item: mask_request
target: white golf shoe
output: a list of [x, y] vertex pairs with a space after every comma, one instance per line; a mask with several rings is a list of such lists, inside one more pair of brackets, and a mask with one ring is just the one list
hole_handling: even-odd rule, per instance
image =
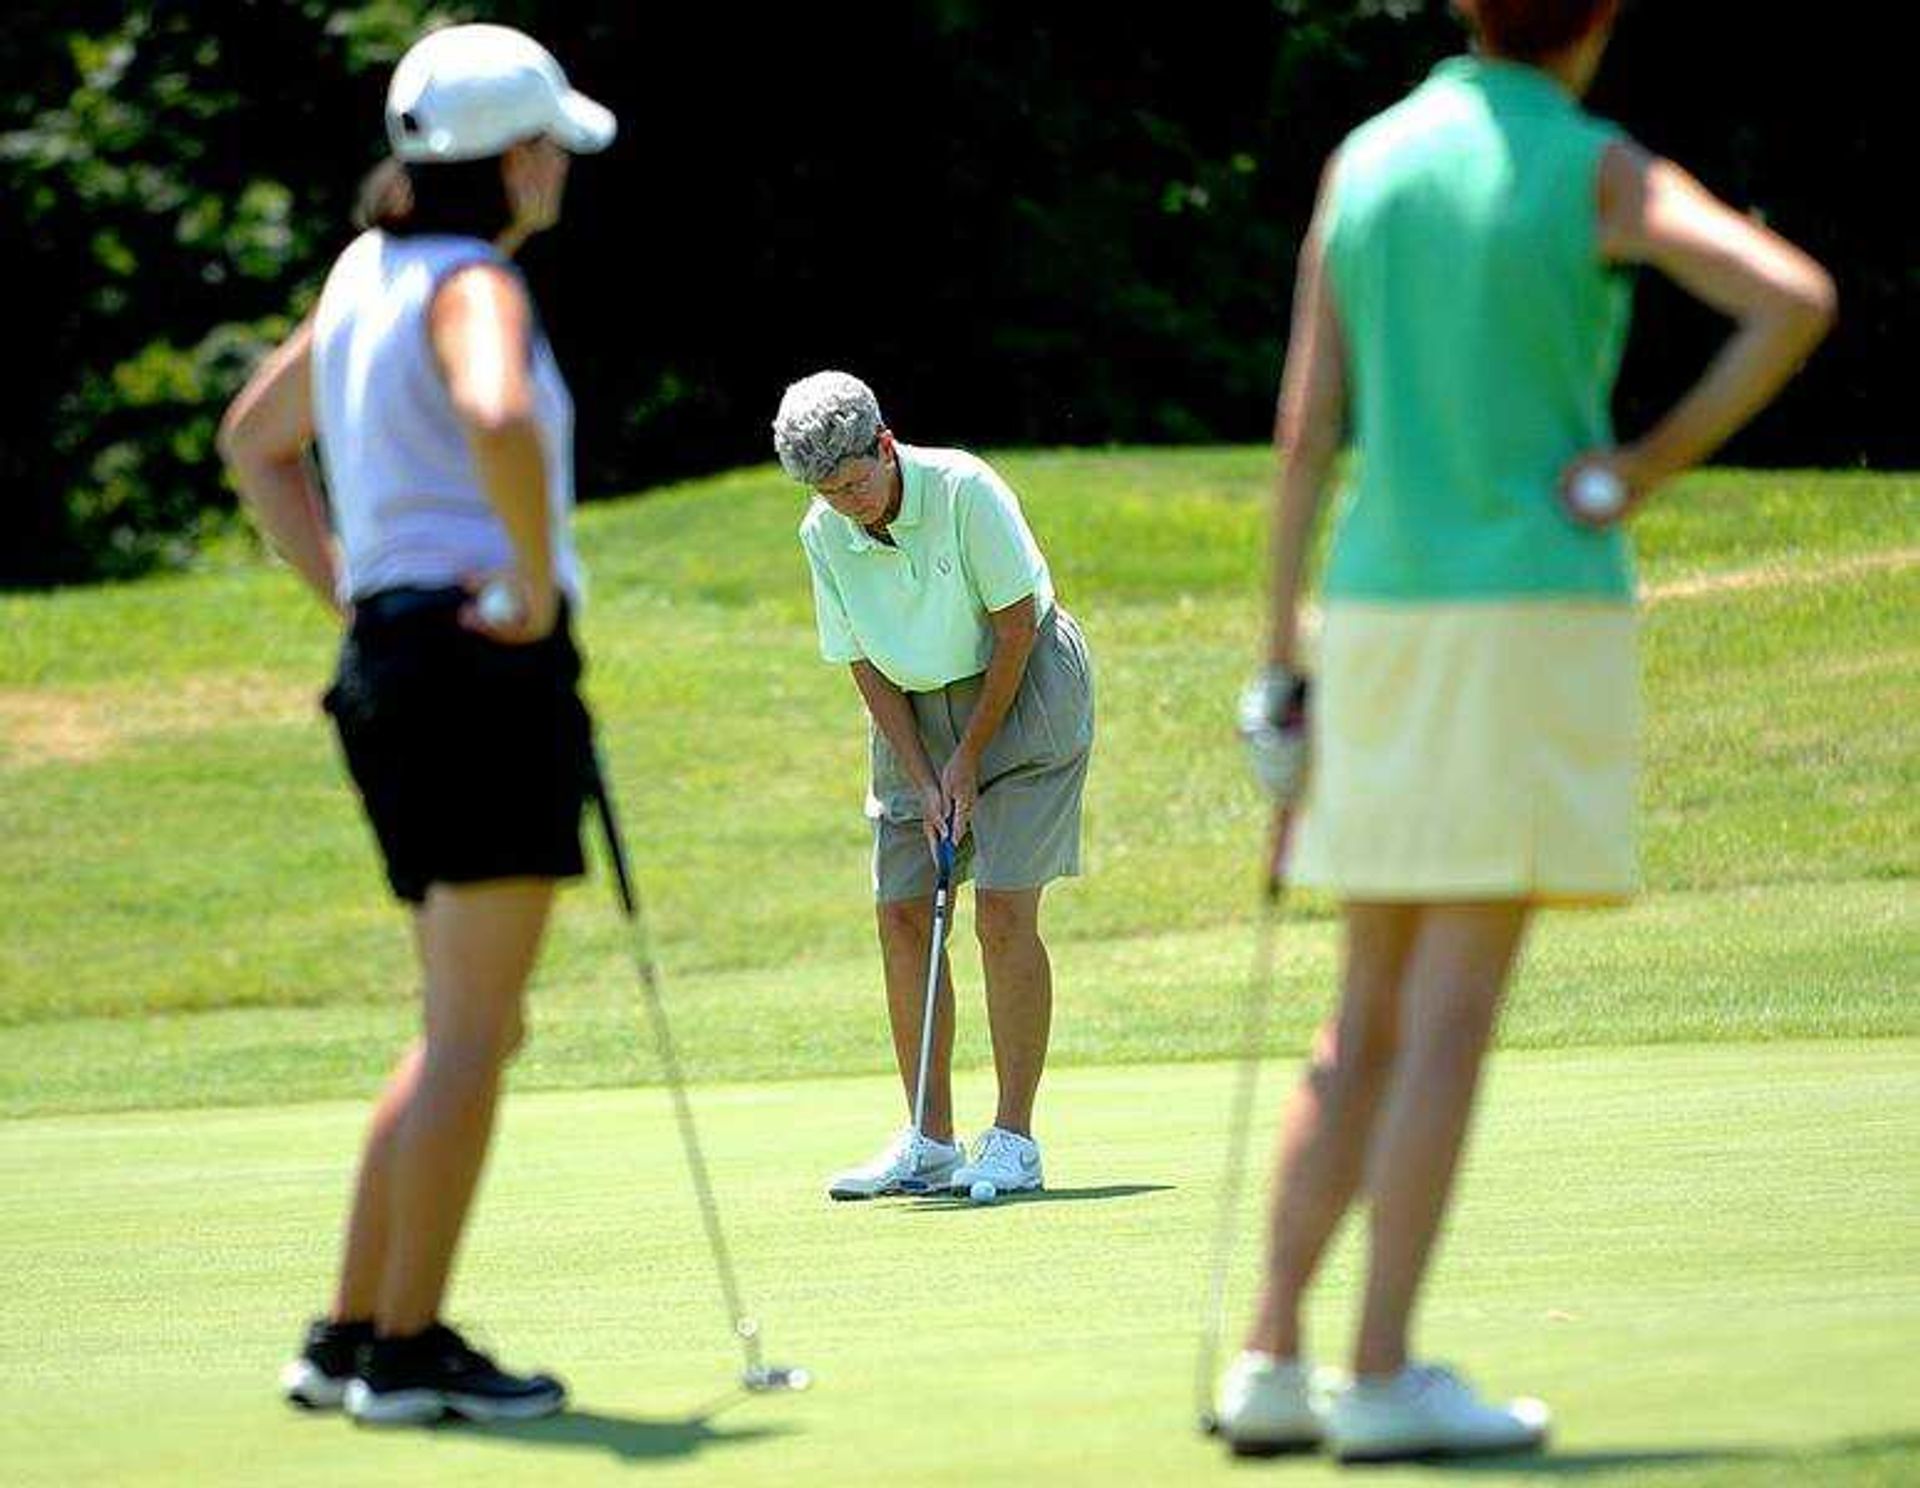
[[829, 1197], [836, 1200], [867, 1199], [891, 1194], [946, 1191], [965, 1155], [960, 1145], [917, 1136], [912, 1127], [903, 1128], [888, 1146], [865, 1164], [837, 1173], [828, 1184]]
[[1545, 1444], [1549, 1422], [1548, 1408], [1539, 1400], [1519, 1399], [1498, 1405], [1483, 1402], [1465, 1381], [1443, 1366], [1409, 1364], [1393, 1377], [1359, 1379], [1333, 1397], [1326, 1418], [1326, 1438], [1335, 1456], [1343, 1462], [1373, 1462], [1412, 1458], [1504, 1454], [1537, 1450]]
[[1241, 1353], [1223, 1376], [1216, 1395], [1215, 1430], [1235, 1455], [1252, 1457], [1311, 1451], [1321, 1443], [1326, 1397], [1312, 1369], [1296, 1360], [1280, 1360], [1270, 1353], [1249, 1350]]
[[968, 1192], [976, 1182], [990, 1182], [1000, 1195], [1042, 1189], [1044, 1182], [1039, 1146], [1032, 1138], [994, 1126], [989, 1128], [977, 1139], [972, 1156], [953, 1171], [947, 1185], [955, 1192]]

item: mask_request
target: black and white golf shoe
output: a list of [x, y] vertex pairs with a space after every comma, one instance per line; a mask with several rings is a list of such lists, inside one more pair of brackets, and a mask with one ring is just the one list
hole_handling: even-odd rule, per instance
[[345, 1409], [356, 1422], [372, 1425], [428, 1423], [451, 1415], [475, 1422], [531, 1420], [562, 1410], [566, 1400], [565, 1386], [547, 1374], [520, 1376], [501, 1370], [490, 1357], [470, 1347], [453, 1328], [437, 1323], [416, 1335], [374, 1339], [361, 1351], [358, 1372], [345, 1391]]
[[374, 1339], [372, 1323], [366, 1321], [338, 1322], [318, 1317], [309, 1324], [300, 1353], [282, 1369], [280, 1379], [283, 1395], [290, 1403], [303, 1409], [326, 1410], [341, 1407], [347, 1386], [355, 1374], [359, 1350]]

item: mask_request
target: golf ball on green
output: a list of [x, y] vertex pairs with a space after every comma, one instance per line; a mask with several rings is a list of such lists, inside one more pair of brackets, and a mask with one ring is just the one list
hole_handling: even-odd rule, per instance
[[998, 1191], [996, 1185], [990, 1180], [981, 1179], [974, 1182], [968, 1191], [970, 1201], [976, 1204], [991, 1204], [998, 1199]]

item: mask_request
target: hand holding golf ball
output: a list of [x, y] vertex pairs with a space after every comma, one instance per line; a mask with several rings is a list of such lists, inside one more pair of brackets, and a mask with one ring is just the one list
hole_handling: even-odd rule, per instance
[[558, 599], [549, 591], [543, 604], [513, 574], [495, 574], [478, 584], [463, 618], [466, 625], [496, 641], [512, 644], [530, 643], [542, 639], [552, 631], [557, 613]]
[[1599, 458], [1588, 457], [1575, 462], [1564, 475], [1561, 484], [1562, 503], [1575, 520], [1590, 526], [1604, 526], [1618, 520], [1628, 507], [1631, 491], [1628, 482], [1611, 464]]
[[477, 617], [490, 627], [505, 629], [515, 627], [523, 619], [523, 607], [518, 594], [510, 582], [497, 577], [489, 581], [479, 592], [475, 605]]

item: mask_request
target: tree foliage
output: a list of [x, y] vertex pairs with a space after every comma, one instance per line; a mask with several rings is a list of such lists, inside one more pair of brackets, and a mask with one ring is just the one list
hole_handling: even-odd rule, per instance
[[[580, 401], [584, 488], [603, 491], [765, 456], [766, 422], [786, 380], [825, 364], [862, 371], [910, 438], [1044, 443], [1262, 438], [1269, 418], [1295, 254], [1324, 157], [1353, 123], [1397, 97], [1460, 38], [1441, 0], [1243, 0], [1203, 8], [853, 0], [825, 9], [293, 0], [25, 1], [0, 36], [0, 264], [15, 293], [15, 359], [26, 385], [0, 406], [0, 584], [126, 573], [181, 555], [232, 507], [210, 449], [217, 414], [259, 352], [305, 311], [341, 245], [355, 183], [381, 151], [380, 103], [389, 64], [425, 27], [446, 19], [496, 18], [533, 30], [623, 119], [616, 149], [577, 168], [564, 230], [530, 248], [527, 269]], [[1849, 56], [1848, 107], [1820, 108], [1819, 32], [1729, 28], [1719, 3], [1631, 11], [1594, 102], [1742, 205], [1763, 206], [1840, 269], [1848, 332], [1785, 409], [1734, 453], [1785, 462], [1909, 461], [1915, 440], [1897, 392], [1915, 285], [1895, 212], [1859, 209], [1838, 183], [1893, 178], [1899, 130], [1876, 119], [1875, 48]], [[1710, 349], [1715, 325], [1657, 287], [1646, 293], [1622, 406], [1630, 425], [1678, 387]]]

